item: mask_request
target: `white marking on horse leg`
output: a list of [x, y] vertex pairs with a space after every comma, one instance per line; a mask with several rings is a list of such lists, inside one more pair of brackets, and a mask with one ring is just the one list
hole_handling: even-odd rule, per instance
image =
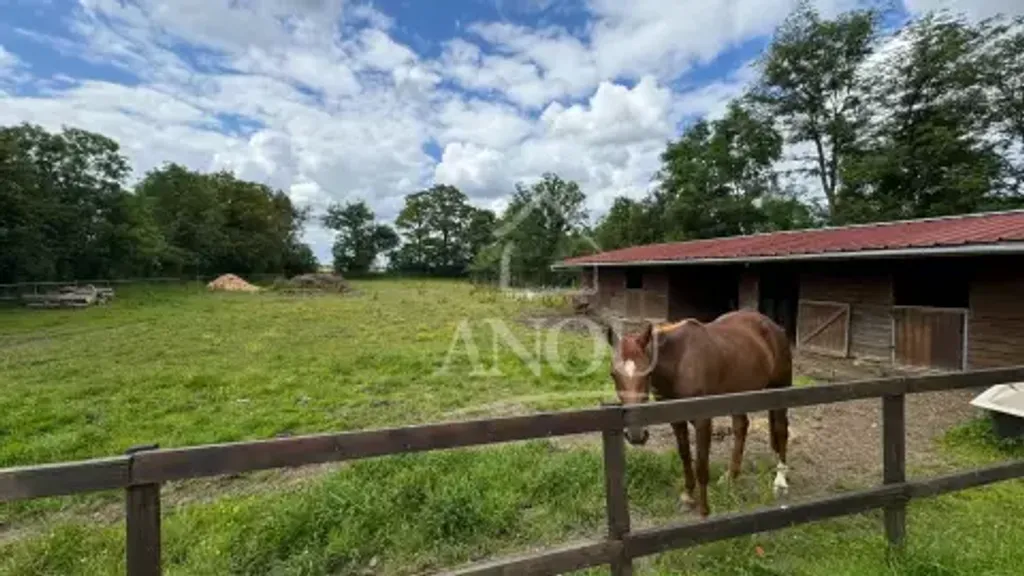
[[696, 506], [696, 502], [692, 495], [684, 490], [680, 495], [679, 500], [681, 505], [685, 508], [691, 509]]
[[787, 478], [788, 466], [781, 462], [777, 464], [775, 477], [772, 485], [774, 494], [776, 498], [786, 495], [788, 492], [789, 487]]

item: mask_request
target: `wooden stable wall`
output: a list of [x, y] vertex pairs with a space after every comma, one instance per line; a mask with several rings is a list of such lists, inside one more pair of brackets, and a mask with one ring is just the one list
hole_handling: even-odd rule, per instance
[[643, 267], [638, 269], [642, 275], [642, 289], [626, 289], [626, 272], [624, 268], [611, 268], [601, 267], [597, 273], [597, 292], [590, 298], [599, 310], [632, 319], [647, 319], [653, 321], [665, 321], [668, 317], [668, 304], [669, 284], [668, 277], [664, 269]]
[[846, 323], [848, 334], [848, 342], [833, 334], [838, 328], [828, 328], [829, 339], [825, 342], [818, 340], [810, 343], [810, 347], [816, 348], [827, 347], [831, 353], [838, 355], [890, 360], [892, 345], [892, 326], [890, 314], [892, 305], [891, 277], [888, 272], [875, 265], [854, 263], [808, 265], [800, 275], [800, 305], [798, 313], [798, 347], [804, 344], [800, 339], [800, 334], [813, 334], [823, 319], [821, 309], [831, 303], [834, 311], [842, 305], [848, 306], [848, 317], [836, 316], [833, 323]]
[[995, 262], [976, 271], [971, 283], [968, 329], [968, 364], [970, 368], [1000, 367], [1024, 361], [1024, 270], [1021, 266], [1021, 260], [1012, 263], [1008, 262], [1002, 264]]
[[[1023, 257], [1004, 256], [931, 262], [939, 271], [925, 276], [924, 282], [942, 282], [941, 274], [970, 274], [969, 308], [937, 308], [925, 306], [897, 306], [894, 297], [894, 276], [915, 262], [909, 260], [790, 263], [791, 273], [800, 280], [795, 336], [795, 347], [841, 357], [861, 358], [912, 366], [928, 366], [947, 369], [975, 369], [1024, 364], [1024, 265]], [[708, 296], [726, 292], [726, 281], [733, 282], [737, 308], [758, 309], [761, 285], [782, 269], [777, 266], [739, 268], [678, 266], [643, 268], [642, 289], [627, 289], [625, 268], [601, 268], [597, 274], [597, 290], [590, 299], [598, 308], [626, 318], [660, 321], [709, 315]], [[594, 278], [592, 268], [582, 273], [585, 286]]]

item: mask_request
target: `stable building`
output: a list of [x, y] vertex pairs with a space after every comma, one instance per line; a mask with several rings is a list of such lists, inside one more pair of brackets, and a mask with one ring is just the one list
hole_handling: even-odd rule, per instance
[[908, 367], [961, 370], [1024, 364], [1024, 211], [1001, 212], [761, 234], [639, 246], [568, 259], [554, 265], [559, 269], [578, 269], [592, 308], [605, 315], [661, 322], [692, 318], [708, 322], [724, 312], [741, 308], [759, 309], [785, 328], [796, 349], [843, 358], [862, 358]]

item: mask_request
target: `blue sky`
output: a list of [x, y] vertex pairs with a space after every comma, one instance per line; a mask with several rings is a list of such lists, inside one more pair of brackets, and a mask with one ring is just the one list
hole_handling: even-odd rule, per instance
[[[0, 125], [31, 121], [54, 130], [66, 125], [98, 131], [118, 140], [138, 176], [170, 160], [201, 170], [228, 169], [287, 191], [296, 202], [320, 210], [333, 201], [365, 198], [385, 222], [396, 216], [405, 194], [438, 182], [458, 185], [478, 205], [499, 209], [517, 182], [527, 182], [549, 170], [577, 181], [586, 193], [592, 218], [600, 215], [617, 195], [641, 196], [648, 188], [665, 143], [693, 118], [717, 115], [755, 77], [751, 63], [797, 0], [446, 0], [392, 0], [373, 2], [345, 0], [0, 0]], [[906, 0], [905, 10], [913, 12], [947, 5], [979, 15], [1023, 10], [1016, 0]], [[306, 235], [321, 260], [329, 259], [330, 234], [312, 225]], [[821, 12], [831, 15], [856, 5], [861, 0], [814, 0]]]

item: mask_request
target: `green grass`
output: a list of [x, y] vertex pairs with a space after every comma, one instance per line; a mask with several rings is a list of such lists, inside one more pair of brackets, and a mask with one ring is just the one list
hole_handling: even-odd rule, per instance
[[[505, 345], [492, 357], [492, 333], [485, 319], [501, 319], [530, 351], [535, 332], [519, 319], [545, 305], [516, 303], [456, 281], [359, 281], [359, 296], [308, 298], [268, 294], [209, 294], [199, 288], [121, 289], [113, 306], [79, 311], [0, 310], [0, 467], [119, 453], [133, 444], [156, 442], [166, 446], [269, 437], [273, 435], [396, 425], [514, 411], [588, 406], [613, 393], [605, 364], [584, 376], [564, 375], [545, 362], [539, 378]], [[167, 491], [164, 509], [164, 556], [168, 574], [412, 574], [501, 554], [559, 545], [579, 538], [600, 538], [604, 530], [603, 480], [598, 446], [540, 442], [358, 461], [301, 482], [268, 481], [245, 494], [225, 488], [231, 481], [177, 484]], [[887, 562], [879, 513], [873, 513], [667, 553], [638, 562], [639, 574], [840, 575], [879, 574], [921, 576], [1017, 574], [1024, 563], [1024, 483], [1017, 481], [912, 503], [908, 521], [908, 549], [902, 560]], [[106, 493], [0, 506], [0, 575], [82, 575], [124, 573], [120, 494]], [[635, 525], [680, 520], [674, 501], [681, 486], [681, 468], [674, 453], [631, 448], [628, 452], [630, 495]], [[968, 467], [1024, 455], [1024, 447], [996, 442], [985, 419], [952, 430], [943, 441], [949, 458]], [[712, 506], [716, 513], [770, 504], [771, 462], [756, 462], [757, 469], [735, 489], [712, 486]], [[474, 376], [463, 345], [448, 374], [438, 374], [461, 320], [468, 320], [485, 369], [498, 372]], [[558, 348], [578, 373], [584, 371], [593, 343], [564, 330]]]
[[[474, 296], [465, 282], [359, 282], [360, 296], [310, 298], [264, 294], [208, 294], [196, 289], [122, 289], [114, 306], [80, 311], [4, 310], [0, 338], [0, 372], [3, 376], [0, 404], [0, 466], [46, 462], [119, 453], [135, 444], [157, 442], [164, 447], [268, 437], [278, 434], [352, 429], [435, 420], [451, 411], [521, 396], [566, 393], [568, 398], [547, 405], [596, 404], [598, 398], [572, 398], [572, 392], [612, 392], [605, 367], [582, 379], [559, 374], [546, 365], [539, 379], [506, 345], [497, 350], [497, 371], [493, 371], [490, 318], [501, 318], [529, 351], [534, 345], [532, 329], [516, 319], [527, 306], [487, 293]], [[460, 322], [464, 320], [473, 334], [483, 367], [494, 374], [473, 375], [465, 347], [459, 340], [448, 374], [440, 373]], [[585, 360], [589, 342], [563, 334], [561, 353]]]

